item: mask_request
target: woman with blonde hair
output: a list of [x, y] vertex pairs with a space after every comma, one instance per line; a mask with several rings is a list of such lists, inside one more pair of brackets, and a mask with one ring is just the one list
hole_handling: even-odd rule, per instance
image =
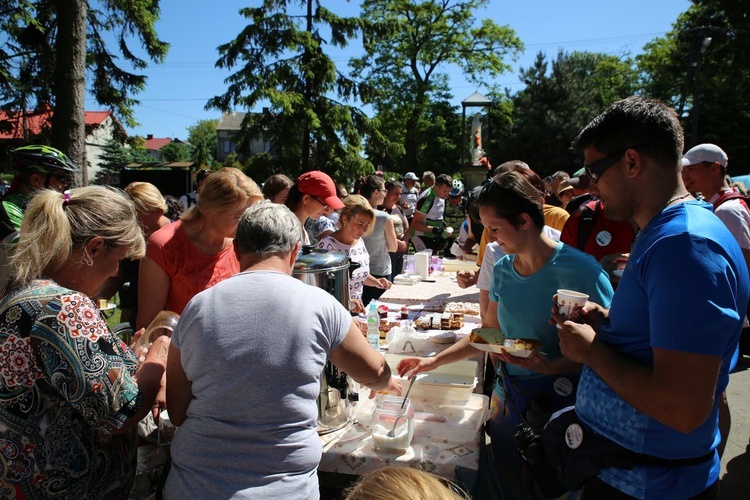
[[0, 408], [0, 439], [5, 445], [3, 487], [16, 496], [31, 498], [126, 498], [135, 475], [135, 424], [151, 410], [159, 392], [170, 340], [166, 337], [157, 338], [140, 365], [134, 353], [119, 339], [114, 336], [91, 298], [108, 278], [118, 273], [119, 262], [125, 258], [140, 259], [146, 248], [133, 203], [119, 190], [100, 186], [75, 189], [65, 193], [49, 190], [40, 191], [29, 203], [21, 227], [21, 236], [12, 258], [13, 278], [0, 303]]
[[149, 237], [152, 233], [171, 222], [164, 214], [167, 210], [167, 205], [162, 194], [156, 186], [147, 182], [131, 182], [123, 191], [128, 195], [135, 205], [138, 219], [142, 226], [146, 237]]
[[255, 182], [236, 168], [225, 167], [208, 175], [197, 202], [182, 215], [181, 220], [157, 230], [149, 239], [145, 258], [141, 262], [139, 274], [137, 328], [147, 326], [161, 310], [166, 309], [180, 314], [191, 298], [201, 291], [239, 272], [239, 264], [233, 250], [232, 244], [240, 218], [246, 209], [262, 198], [262, 193]]
[[375, 212], [367, 200], [362, 195], [350, 195], [342, 201], [345, 208], [341, 209], [337, 230], [319, 241], [317, 247], [345, 253], [352, 262], [356, 262], [359, 266], [352, 273], [349, 283], [349, 304], [351, 312], [358, 313], [366, 311], [362, 301], [363, 285], [389, 289], [391, 284], [386, 278], [376, 278], [369, 273], [369, 262], [370, 258], [362, 238], [371, 233], [375, 225]]
[[451, 487], [451, 483], [441, 478], [427, 472], [409, 467], [389, 466], [370, 473], [364, 476], [352, 487], [346, 493], [345, 500], [462, 500], [468, 497], [456, 493]]
[[[157, 187], [150, 183], [137, 181], [129, 184], [124, 190], [125, 194], [132, 200], [135, 206], [138, 220], [147, 239], [157, 230], [171, 223], [171, 222], [164, 214], [167, 208], [166, 201]], [[140, 259], [125, 259], [121, 262], [118, 276], [107, 281], [96, 297], [109, 299], [119, 292], [121, 321], [135, 323], [138, 307], [138, 286]]]

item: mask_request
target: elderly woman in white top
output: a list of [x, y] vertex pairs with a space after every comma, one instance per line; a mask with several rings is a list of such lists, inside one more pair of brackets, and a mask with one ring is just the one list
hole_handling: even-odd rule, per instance
[[375, 222], [375, 216], [374, 211], [366, 199], [359, 195], [350, 195], [344, 201], [344, 207], [341, 211], [337, 231], [319, 241], [316, 247], [345, 253], [351, 260], [359, 265], [353, 272], [349, 285], [349, 302], [350, 310], [354, 313], [364, 313], [365, 309], [362, 299], [363, 287], [365, 285], [386, 289], [390, 288], [391, 282], [384, 278], [376, 278], [370, 274], [370, 256], [363, 242], [363, 236], [372, 232]]
[[[398, 250], [398, 241], [393, 221], [387, 212], [380, 210], [375, 210], [375, 225], [373, 231], [362, 238], [370, 256], [370, 274], [376, 278], [390, 279], [392, 272], [392, 265], [389, 253]], [[366, 199], [374, 209], [383, 204], [387, 192], [382, 177], [373, 175], [361, 178], [358, 184], [358, 193]], [[364, 304], [368, 304], [373, 299], [377, 300], [385, 291], [382, 287], [375, 287], [365, 284], [363, 291], [362, 300]]]

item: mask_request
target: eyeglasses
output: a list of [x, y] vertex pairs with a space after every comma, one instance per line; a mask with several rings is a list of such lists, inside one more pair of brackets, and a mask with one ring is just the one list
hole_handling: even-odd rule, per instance
[[325, 208], [328, 208], [328, 205], [323, 201], [319, 198], [315, 196], [312, 196], [310, 197], [319, 203]]
[[615, 152], [593, 163], [584, 166], [585, 173], [593, 183], [598, 183], [600, 176], [609, 168], [621, 159], [629, 149], [637, 149], [648, 145], [650, 141], [648, 142], [640, 143]]
[[50, 173], [49, 176], [50, 180], [52, 177], [61, 182], [68, 182], [68, 178], [67, 174], [63, 173]]

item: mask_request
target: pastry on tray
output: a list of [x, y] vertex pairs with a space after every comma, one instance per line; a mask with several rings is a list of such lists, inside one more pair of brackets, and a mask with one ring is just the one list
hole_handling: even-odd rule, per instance
[[417, 318], [414, 322], [414, 327], [427, 330], [456, 330], [463, 327], [463, 314], [459, 313], [447, 313], [436, 313], [426, 314]]
[[471, 302], [448, 302], [444, 308], [444, 312], [459, 313], [477, 316], [479, 315], [479, 304]]

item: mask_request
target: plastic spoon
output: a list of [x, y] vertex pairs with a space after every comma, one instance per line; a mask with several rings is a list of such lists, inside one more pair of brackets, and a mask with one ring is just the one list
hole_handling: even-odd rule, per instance
[[[400, 408], [403, 409], [406, 401], [408, 397], [410, 391], [417, 377], [416, 373], [410, 377], [410, 381], [409, 385], [405, 394]], [[395, 437], [395, 430], [398, 423], [400, 419], [404, 418], [404, 415], [402, 415], [397, 417], [392, 428], [386, 435], [387, 437], [391, 438]]]
[[400, 408], [403, 409], [406, 401], [411, 390], [416, 380], [417, 376], [417, 374], [415, 374], [410, 377], [410, 381], [409, 385], [405, 394], [401, 405]]

